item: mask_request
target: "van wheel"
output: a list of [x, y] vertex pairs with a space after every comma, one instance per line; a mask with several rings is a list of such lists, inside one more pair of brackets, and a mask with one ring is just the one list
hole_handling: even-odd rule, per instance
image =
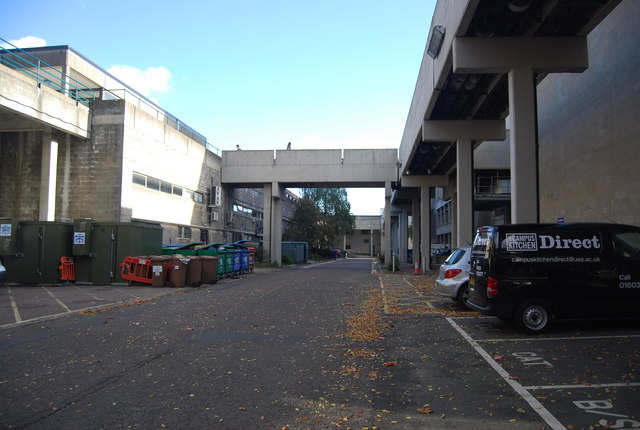
[[467, 303], [469, 299], [469, 285], [467, 284], [463, 284], [459, 289], [457, 295], [455, 299], [456, 302], [468, 308]]
[[539, 334], [547, 332], [551, 326], [553, 318], [550, 306], [545, 302], [541, 300], [532, 300], [522, 303], [517, 309], [515, 313], [515, 324], [518, 329], [529, 334]]

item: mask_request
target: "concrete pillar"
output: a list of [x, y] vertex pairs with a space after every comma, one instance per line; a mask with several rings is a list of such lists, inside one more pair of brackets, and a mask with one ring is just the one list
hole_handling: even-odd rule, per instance
[[535, 223], [539, 221], [537, 159], [537, 129], [534, 74], [532, 68], [512, 68], [508, 74], [509, 98], [509, 110], [511, 122], [510, 135], [511, 194], [511, 219], [513, 223]]
[[282, 265], [282, 197], [284, 194], [284, 188], [275, 182], [272, 185], [272, 217], [271, 221], [272, 225], [271, 244], [271, 261], [277, 263], [278, 265]]
[[459, 247], [471, 244], [473, 239], [473, 148], [471, 140], [459, 140], [457, 143], [457, 165], [456, 169], [457, 173], [457, 188], [456, 199], [457, 203], [456, 208], [455, 215], [457, 219], [457, 227], [453, 242], [453, 247]]
[[272, 220], [272, 184], [268, 183], [263, 185], [263, 244], [264, 258], [265, 262], [270, 262], [272, 254], [271, 252]]
[[382, 246], [385, 257], [385, 262], [391, 262], [392, 255], [391, 242], [391, 183], [386, 181], [385, 186], [385, 199], [384, 222], [384, 230], [382, 240]]
[[431, 258], [430, 217], [430, 186], [422, 186], [420, 189], [420, 216], [421, 220], [420, 224], [421, 262], [422, 272], [425, 273], [430, 269]]
[[415, 260], [421, 261], [420, 252], [421, 247], [420, 224], [420, 203], [419, 196], [415, 196], [412, 201], [412, 224], [413, 254], [413, 260], [410, 264], [414, 264]]
[[42, 147], [41, 172], [40, 185], [39, 208], [39, 221], [55, 221], [55, 216], [56, 188], [58, 149], [58, 142], [54, 140], [53, 133], [51, 128], [47, 128], [43, 134]]
[[411, 262], [407, 259], [408, 241], [408, 213], [406, 210], [401, 210], [399, 213], [398, 227], [399, 225], [398, 237], [399, 259], [400, 262]]

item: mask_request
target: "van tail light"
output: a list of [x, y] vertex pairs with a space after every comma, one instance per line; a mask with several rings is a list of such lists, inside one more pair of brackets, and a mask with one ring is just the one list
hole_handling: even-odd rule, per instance
[[453, 278], [463, 272], [462, 271], [461, 269], [449, 269], [445, 271], [444, 278], [446, 279]]
[[498, 287], [498, 280], [492, 277], [488, 277], [487, 280], [487, 286], [486, 293], [488, 298], [496, 296], [499, 292]]

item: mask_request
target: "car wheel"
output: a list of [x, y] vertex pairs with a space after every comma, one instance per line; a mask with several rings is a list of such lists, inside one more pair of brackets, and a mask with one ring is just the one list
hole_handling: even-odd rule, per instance
[[547, 332], [551, 326], [553, 318], [550, 306], [545, 301], [539, 300], [532, 300], [523, 303], [517, 308], [514, 319], [516, 327], [522, 331], [531, 334], [539, 334]]
[[459, 288], [456, 299], [455, 300], [460, 304], [468, 308], [467, 303], [469, 299], [469, 285], [465, 283], [465, 284], [461, 285]]

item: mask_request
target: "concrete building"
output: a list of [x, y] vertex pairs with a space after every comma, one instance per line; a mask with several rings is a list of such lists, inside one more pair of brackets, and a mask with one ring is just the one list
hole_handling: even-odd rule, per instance
[[[605, 221], [640, 225], [640, 175], [637, 170], [640, 159], [640, 122], [640, 86], [637, 71], [640, 61], [640, 2], [632, 0], [605, 0], [598, 2], [545, 1], [438, 0], [399, 151], [401, 165], [399, 183], [394, 190], [392, 205], [402, 205], [412, 214], [414, 234], [418, 230], [421, 267], [429, 267], [429, 246], [432, 236], [449, 233], [432, 231], [430, 204], [436, 187], [444, 187], [443, 199], [437, 209], [451, 214], [451, 246], [470, 244], [475, 227], [484, 224], [508, 222]], [[478, 154], [488, 142], [503, 142], [508, 146], [508, 168], [501, 164], [487, 168], [478, 166]], [[510, 195], [510, 205], [503, 199]]]
[[344, 235], [335, 239], [335, 244], [353, 256], [365, 256], [376, 257], [381, 251], [381, 236], [382, 228], [381, 217], [376, 215], [364, 216], [355, 216], [355, 225], [354, 232], [349, 235]]
[[[0, 91], [3, 103], [0, 109], [0, 217], [14, 217], [22, 220], [63, 221], [85, 218], [106, 222], [152, 221], [163, 225], [163, 243], [214, 242], [229, 242], [242, 239], [257, 239], [262, 233], [262, 189], [248, 190], [223, 187], [221, 180], [221, 158], [218, 150], [203, 136], [154, 103], [133, 90], [68, 46], [55, 46], [22, 50], [3, 51]], [[296, 200], [287, 192], [283, 213], [286, 218], [291, 216]], [[60, 118], [65, 111], [71, 111], [69, 117]], [[89, 104], [78, 103], [86, 98]]]

